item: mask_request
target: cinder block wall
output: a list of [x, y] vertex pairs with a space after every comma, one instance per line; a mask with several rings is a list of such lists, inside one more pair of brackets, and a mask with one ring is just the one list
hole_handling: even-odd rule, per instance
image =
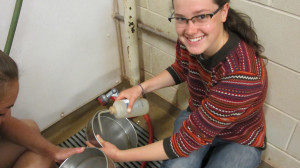
[[[298, 86], [300, 83], [300, 26], [300, 0], [232, 0], [230, 6], [245, 13], [252, 17], [258, 36], [265, 48], [264, 55], [269, 58], [267, 66], [269, 78], [269, 87], [267, 99], [265, 105], [265, 113], [266, 117], [268, 145], [267, 150], [264, 151], [262, 159], [274, 167], [279, 167], [283, 168], [288, 167], [300, 167], [300, 145], [296, 145], [300, 143], [300, 90]], [[139, 49], [141, 61], [141, 70], [144, 79], [148, 79], [156, 75], [173, 63], [175, 56], [175, 43], [171, 42], [146, 31], [139, 29]], [[167, 18], [171, 12], [171, 0], [137, 0], [137, 14], [139, 21], [165, 34], [174, 39], [177, 37], [175, 31], [174, 25], [168, 22]], [[187, 99], [189, 95], [185, 84], [159, 90], [155, 93], [181, 109], [187, 108]]]

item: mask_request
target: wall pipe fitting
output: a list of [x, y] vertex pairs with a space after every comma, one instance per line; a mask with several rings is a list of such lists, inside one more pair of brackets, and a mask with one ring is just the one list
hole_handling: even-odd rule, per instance
[[6, 42], [4, 50], [4, 54], [5, 52], [8, 56], [10, 53], [11, 47], [12, 45], [15, 33], [18, 22], [19, 17], [22, 5], [23, 0], [17, 0], [15, 4], [14, 12], [13, 15], [10, 26]]

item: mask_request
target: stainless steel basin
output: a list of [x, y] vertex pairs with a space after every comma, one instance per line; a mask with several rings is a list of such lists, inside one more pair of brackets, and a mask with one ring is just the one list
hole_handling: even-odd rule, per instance
[[137, 147], [138, 140], [136, 131], [131, 123], [128, 118], [117, 119], [112, 115], [108, 113], [104, 113], [100, 115], [100, 120], [102, 127], [102, 131], [101, 133], [98, 118], [98, 113], [96, 113], [93, 117], [88, 123], [86, 127], [86, 136], [87, 140], [91, 142], [94, 145], [98, 147], [102, 147], [100, 142], [97, 140], [96, 135], [99, 134], [104, 140], [109, 142], [113, 144], [122, 150], [125, 149], [133, 148]]
[[110, 159], [100, 150], [96, 148], [91, 148], [89, 147], [85, 149], [85, 151], [79, 154], [72, 155], [72, 156], [67, 159], [61, 164], [59, 168], [115, 168], [114, 162]]

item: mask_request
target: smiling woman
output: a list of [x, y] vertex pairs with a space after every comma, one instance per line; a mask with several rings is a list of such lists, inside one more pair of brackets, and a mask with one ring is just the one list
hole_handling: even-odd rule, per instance
[[66, 149], [55, 146], [42, 137], [38, 125], [32, 120], [25, 119], [21, 120], [17, 119], [11, 115], [11, 110], [17, 98], [19, 89], [18, 76], [18, 69], [14, 60], [0, 50], [0, 152], [0, 168], [10, 168], [42, 167], [49, 168], [54, 166], [54, 161], [62, 161], [73, 154], [82, 152], [83, 148]]
[[[225, 31], [229, 32], [230, 31], [236, 33], [240, 38], [246, 42], [253, 48], [254, 48], [255, 52], [258, 57], [262, 57], [266, 59], [267, 58], [261, 55], [264, 49], [262, 45], [258, 41], [257, 35], [252, 26], [252, 21], [250, 17], [229, 7], [227, 12], [226, 17], [221, 26], [223, 26]], [[204, 29], [209, 22], [216, 14], [230, 2], [230, 0], [218, 0], [200, 1], [203, 3], [197, 3], [194, 5], [201, 5], [202, 7], [191, 6], [196, 9], [195, 11], [196, 15], [191, 17], [191, 19], [187, 19], [185, 15], [179, 11], [183, 8], [179, 8], [173, 5], [175, 0], [172, 0], [174, 11], [169, 18], [170, 23], [172, 19], [175, 19], [176, 27], [180, 28], [185, 27], [189, 24], [188, 21], [191, 20], [195, 26], [199, 28], [201, 27]], [[212, 5], [216, 6], [217, 4], [218, 7], [216, 11], [212, 12], [209, 7], [205, 8], [207, 5], [203, 4], [211, 1], [215, 2]], [[185, 4], [175, 3], [178, 5], [183, 5]], [[205, 12], [210, 12], [208, 14]]]
[[197, 168], [201, 167], [212, 168], [220, 167], [229, 168], [257, 168], [261, 160], [261, 153], [265, 145], [266, 128], [263, 107], [268, 85], [266, 68], [261, 53], [263, 48], [258, 42], [256, 34], [251, 24], [251, 19], [247, 16], [234, 10], [230, 7], [229, 0], [172, 0], [174, 12], [169, 18], [170, 21], [175, 20], [175, 26], [178, 37], [176, 48], [176, 57], [174, 63], [158, 75], [141, 83], [140, 86], [135, 86], [121, 92], [116, 100], [129, 99], [128, 108], [131, 108], [134, 102], [142, 93], [147, 93], [162, 88], [186, 82], [190, 93], [189, 106], [179, 114], [174, 124], [174, 131], [172, 136], [163, 140], [142, 147], [126, 150], [120, 150], [110, 143], [103, 141], [103, 150], [108, 156], [116, 161], [140, 161], [165, 160], [161, 167], [166, 168], [182, 167]]

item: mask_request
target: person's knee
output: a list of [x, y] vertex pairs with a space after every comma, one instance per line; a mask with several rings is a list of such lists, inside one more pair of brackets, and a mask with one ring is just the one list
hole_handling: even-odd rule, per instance
[[226, 167], [235, 168], [241, 168], [239, 167], [248, 168], [253, 168], [257, 167], [260, 163], [261, 159], [261, 150], [257, 148], [245, 145], [243, 145], [235, 143], [228, 143], [223, 145], [217, 146], [211, 155], [207, 164], [206, 168], [216, 168], [214, 167], [223, 168], [228, 168]]
[[161, 168], [183, 168], [188, 166], [190, 168], [199, 168], [201, 165], [203, 159], [206, 153], [209, 148], [209, 146], [204, 146], [204, 147], [191, 153], [190, 153], [188, 157], [182, 157], [169, 160], [165, 160], [162, 165]]
[[38, 167], [49, 168], [54, 168], [55, 166], [55, 162], [51, 159], [47, 157], [40, 155], [37, 154], [33, 152], [29, 151], [27, 151], [21, 156], [19, 158], [15, 164], [13, 168], [30, 168], [34, 167], [34, 168]]
[[35, 131], [40, 132], [40, 128], [39, 127], [35, 121], [30, 119], [25, 119], [21, 120], [21, 121], [31, 128], [31, 129]]

